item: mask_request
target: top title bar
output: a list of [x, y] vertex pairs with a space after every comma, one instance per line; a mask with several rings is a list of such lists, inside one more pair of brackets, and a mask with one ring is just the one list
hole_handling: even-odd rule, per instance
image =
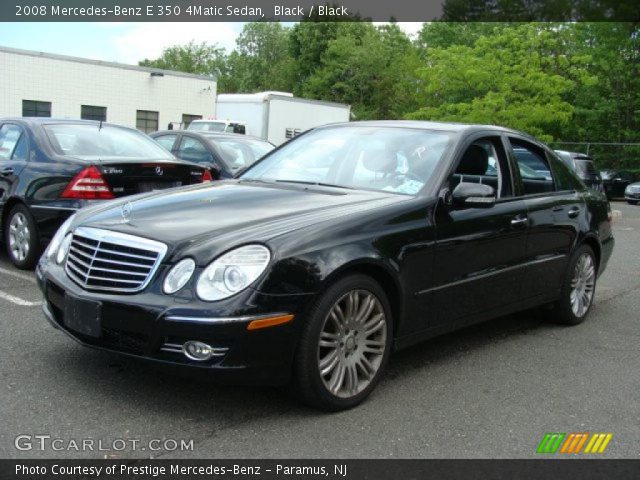
[[394, 0], [331, 0], [324, 2], [316, 0], [275, 0], [271, 2], [259, 0], [174, 0], [170, 2], [159, 0], [3, 0], [0, 4], [0, 22], [125, 22], [129, 21], [142, 22], [217, 22], [277, 21], [294, 22], [306, 20], [321, 21], [355, 21], [360, 20], [383, 21], [417, 21], [421, 22], [438, 20], [451, 21], [613, 21], [636, 22], [640, 20], [640, 11], [637, 0], [623, 2], [616, 0]]

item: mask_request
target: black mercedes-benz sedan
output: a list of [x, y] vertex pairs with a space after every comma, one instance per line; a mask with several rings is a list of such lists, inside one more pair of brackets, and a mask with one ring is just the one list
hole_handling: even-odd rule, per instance
[[[587, 189], [547, 146], [524, 134], [498, 127], [439, 123], [390, 121], [341, 124], [315, 128], [268, 154], [236, 179], [154, 193], [82, 209], [61, 227], [39, 263], [36, 273], [44, 296], [44, 313], [51, 323], [85, 345], [171, 364], [197, 368], [226, 381], [257, 384], [292, 384], [302, 399], [313, 406], [331, 410], [349, 408], [359, 403], [377, 386], [391, 351], [476, 322], [538, 306], [549, 306], [548, 318], [570, 326], [584, 321], [592, 304], [597, 277], [605, 269], [614, 245], [609, 204], [602, 193]], [[522, 177], [514, 149], [525, 149], [549, 167], [550, 176]]]
[[146, 135], [136, 130], [96, 121], [74, 120], [59, 120], [48, 118], [17, 118], [13, 119], [0, 119], [0, 228], [9, 258], [16, 267], [24, 269], [33, 268], [47, 243], [66, 218], [79, 209], [89, 204], [135, 194], [211, 180], [211, 174], [203, 167], [177, 159], [156, 144]]

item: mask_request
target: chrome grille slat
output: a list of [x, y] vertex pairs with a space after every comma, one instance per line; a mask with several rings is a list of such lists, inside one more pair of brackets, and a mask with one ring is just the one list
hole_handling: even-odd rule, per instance
[[82, 255], [90, 260], [92, 259], [92, 256], [83, 251], [79, 250], [72, 245], [70, 248], [70, 251]]
[[130, 266], [138, 268], [147, 268], [144, 266], [139, 265], [141, 264], [134, 264], [136, 263], [118, 261], [110, 259], [100, 258], [96, 258], [95, 261], [102, 263], [111, 263], [119, 265]]
[[155, 261], [157, 257], [149, 257], [132, 254], [123, 252], [120, 252], [103, 248], [101, 248], [99, 253], [104, 253], [135, 258], [147, 261], [155, 262]]
[[129, 293], [140, 291], [148, 285], [167, 251], [167, 246], [159, 242], [150, 240], [135, 236], [107, 230], [85, 227], [79, 227], [74, 230], [71, 244], [65, 266], [66, 273], [72, 280], [86, 290], [96, 290]]

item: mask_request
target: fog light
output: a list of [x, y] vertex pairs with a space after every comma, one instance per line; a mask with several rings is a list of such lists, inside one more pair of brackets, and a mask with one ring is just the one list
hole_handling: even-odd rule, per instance
[[183, 348], [183, 352], [186, 357], [192, 360], [199, 361], [205, 361], [210, 359], [214, 355], [214, 351], [212, 347], [205, 343], [198, 341], [189, 341], [184, 343]]

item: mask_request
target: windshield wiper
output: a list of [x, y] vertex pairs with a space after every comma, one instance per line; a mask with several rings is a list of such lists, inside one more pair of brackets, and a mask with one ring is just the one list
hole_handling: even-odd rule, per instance
[[321, 182], [317, 182], [298, 180], [283, 180], [279, 179], [275, 182], [282, 183], [289, 183], [309, 185], [318, 186], [330, 187], [337, 188], [354, 190], [354, 188], [347, 186], [328, 183]]

